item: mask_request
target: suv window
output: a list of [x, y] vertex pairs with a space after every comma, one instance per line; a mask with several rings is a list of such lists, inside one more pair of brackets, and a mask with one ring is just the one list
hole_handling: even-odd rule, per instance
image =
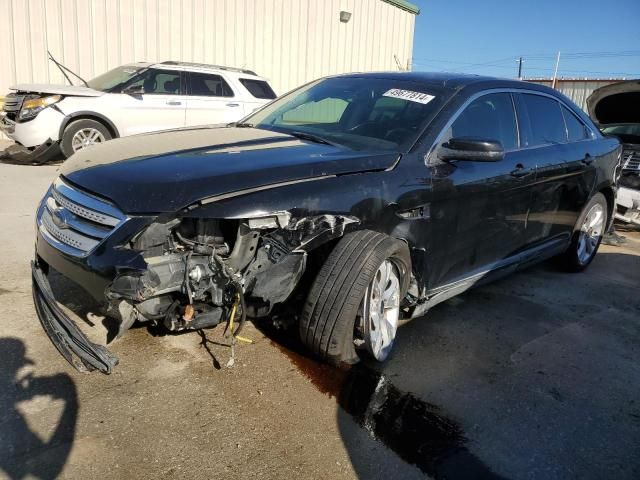
[[570, 142], [583, 140], [589, 138], [587, 128], [569, 109], [562, 105], [562, 110], [566, 126], [567, 134]]
[[145, 94], [179, 95], [182, 93], [181, 72], [177, 71], [163, 70], [149, 69], [145, 71], [127, 86], [143, 86]]
[[253, 97], [261, 99], [273, 99], [277, 96], [266, 81], [249, 79], [243, 78], [238, 79], [241, 83], [249, 92]]
[[515, 113], [511, 93], [495, 93], [482, 96], [470, 103], [453, 123], [445, 139], [461, 137], [478, 137], [488, 139], [497, 140], [501, 142], [505, 150], [512, 150], [518, 147], [518, 138]]
[[527, 113], [531, 131], [528, 146], [534, 146], [557, 143], [562, 143], [567, 142], [565, 126], [560, 104], [557, 100], [544, 96], [532, 94], [520, 94]]
[[335, 124], [340, 121], [348, 105], [347, 101], [337, 98], [325, 98], [317, 102], [305, 103], [287, 112], [282, 115], [282, 124]]
[[234, 97], [234, 92], [222, 76], [213, 74], [208, 74], [192, 72], [189, 75], [189, 95], [196, 96]]

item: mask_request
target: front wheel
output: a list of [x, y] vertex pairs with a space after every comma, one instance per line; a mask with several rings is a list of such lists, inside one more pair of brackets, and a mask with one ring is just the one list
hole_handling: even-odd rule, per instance
[[393, 346], [400, 313], [400, 303], [407, 291], [411, 269], [409, 250], [406, 243], [377, 232], [363, 230], [348, 234], [339, 241], [320, 270], [312, 286], [305, 304], [300, 324], [300, 336], [303, 343], [318, 357], [335, 365], [343, 363], [351, 364], [359, 362], [358, 352], [367, 352], [377, 360], [382, 361], [387, 358]]
[[576, 225], [570, 246], [566, 252], [559, 257], [567, 271], [578, 272], [584, 270], [592, 261], [596, 254], [599, 247], [607, 225], [607, 203], [606, 199], [602, 193], [596, 193], [586, 205], [581, 214]]
[[72, 122], [65, 128], [60, 145], [62, 152], [67, 159], [74, 153], [85, 148], [110, 140], [112, 137], [108, 129], [101, 123], [95, 120], [87, 119], [81, 119]]

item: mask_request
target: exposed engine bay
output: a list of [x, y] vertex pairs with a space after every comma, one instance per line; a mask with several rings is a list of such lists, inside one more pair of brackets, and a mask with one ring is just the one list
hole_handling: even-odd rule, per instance
[[246, 219], [206, 219], [193, 217], [158, 220], [132, 239], [128, 247], [141, 252], [147, 265], [146, 271], [128, 270], [120, 272], [105, 292], [108, 303], [107, 315], [120, 320], [118, 337], [132, 326], [135, 321], [161, 324], [170, 331], [195, 330], [216, 326], [237, 309], [240, 316], [237, 333], [248, 315], [255, 318], [268, 315], [275, 305], [283, 303], [288, 299], [303, 275], [307, 260], [307, 252], [328, 241], [343, 236], [346, 225], [359, 222], [356, 218], [330, 215], [293, 219], [289, 212], [278, 212], [270, 215]]

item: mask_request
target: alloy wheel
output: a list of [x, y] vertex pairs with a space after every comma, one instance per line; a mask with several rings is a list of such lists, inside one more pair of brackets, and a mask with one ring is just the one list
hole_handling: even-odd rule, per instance
[[83, 128], [74, 134], [72, 138], [72, 148], [75, 153], [80, 150], [99, 143], [106, 141], [105, 137], [99, 130], [92, 128]]
[[378, 361], [384, 361], [391, 351], [396, 334], [399, 316], [400, 298], [400, 283], [397, 268], [388, 258], [381, 265], [367, 288], [363, 302], [362, 315], [362, 329], [364, 344], [369, 353]]
[[577, 250], [578, 261], [583, 265], [589, 262], [595, 253], [599, 242], [603, 234], [605, 213], [602, 205], [595, 203], [588, 212], [579, 231]]

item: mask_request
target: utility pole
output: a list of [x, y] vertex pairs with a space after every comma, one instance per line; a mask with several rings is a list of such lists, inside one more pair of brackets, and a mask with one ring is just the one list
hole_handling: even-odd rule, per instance
[[519, 57], [518, 64], [518, 79], [521, 80], [522, 80], [522, 68], [523, 58], [521, 57]]
[[560, 51], [558, 51], [556, 60], [555, 67], [552, 84], [552, 88], [556, 88], [557, 79], [557, 75], [559, 66], [560, 56]]

